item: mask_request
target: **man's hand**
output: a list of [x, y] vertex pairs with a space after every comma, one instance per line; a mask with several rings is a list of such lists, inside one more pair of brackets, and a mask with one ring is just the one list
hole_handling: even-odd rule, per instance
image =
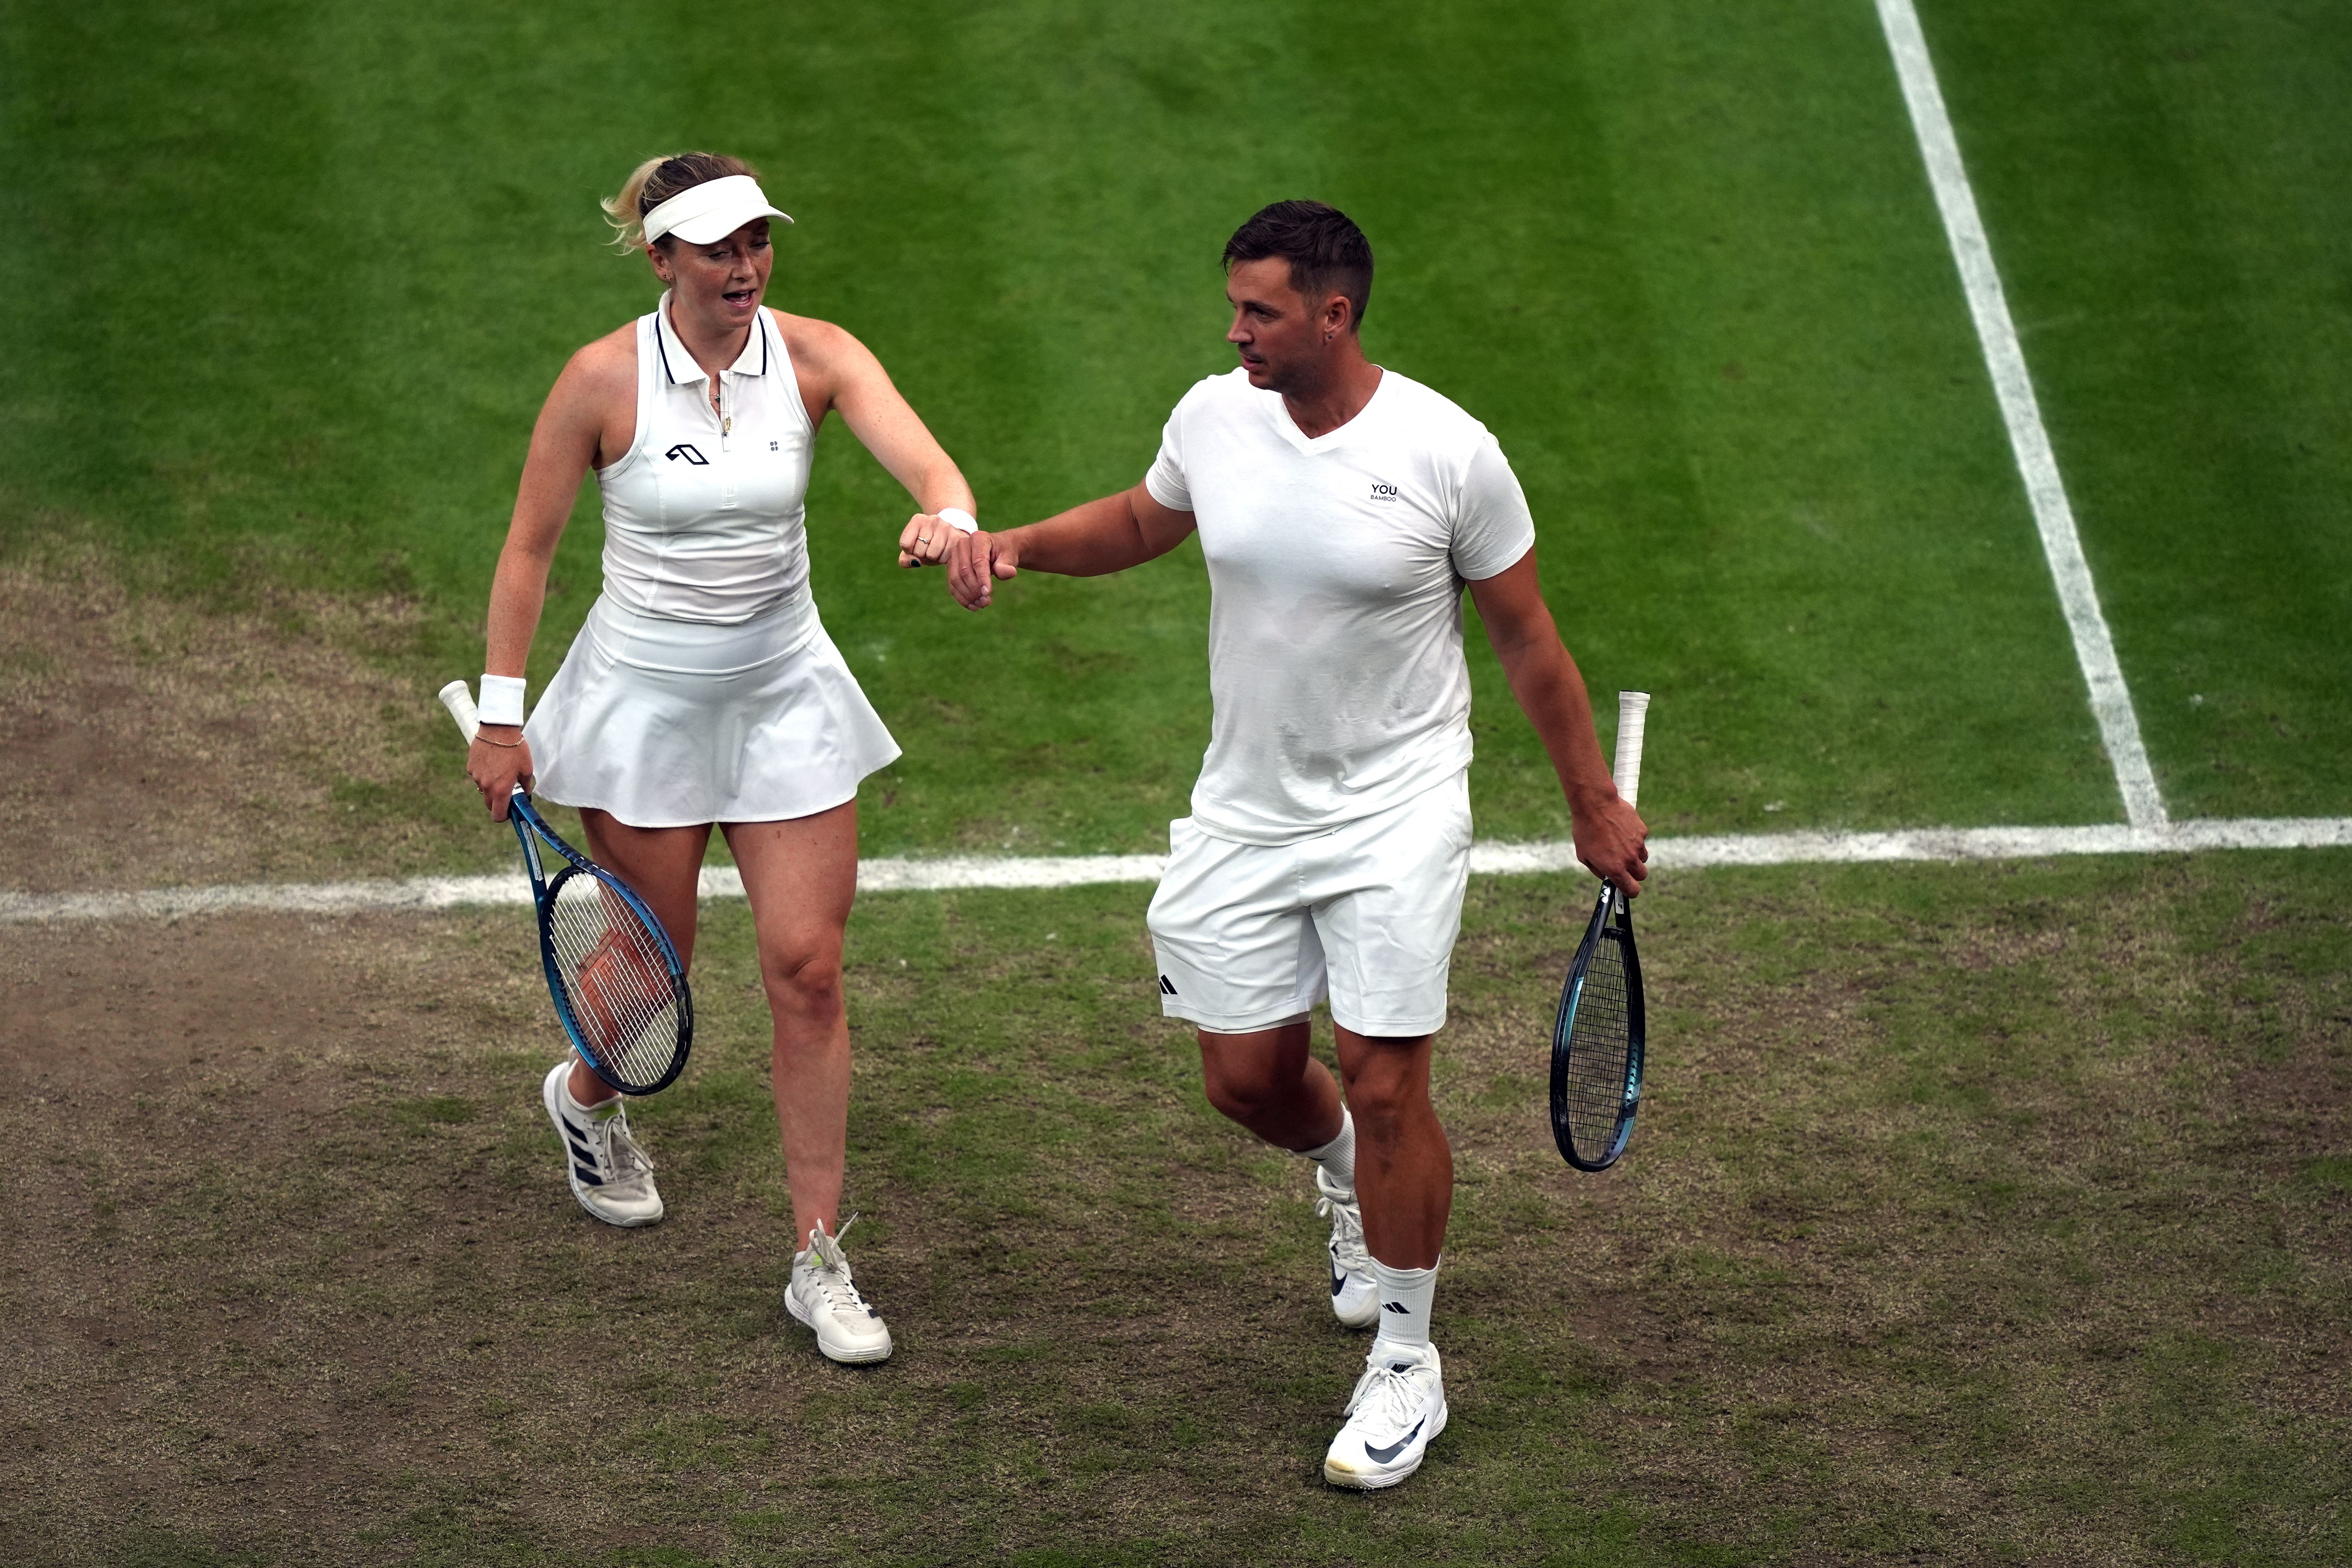
[[966, 609], [980, 610], [990, 605], [994, 581], [1009, 580], [1017, 574], [1020, 553], [1018, 532], [994, 533], [982, 530], [968, 534], [957, 534], [948, 545], [946, 559], [949, 586], [958, 600]]
[[1638, 894], [1646, 871], [1646, 825], [1617, 791], [1598, 742], [1584, 681], [1560, 637], [1539, 588], [1533, 547], [1517, 563], [1493, 576], [1469, 582], [1468, 588], [1516, 698], [1536, 729], [1554, 765], [1571, 812], [1573, 838], [1579, 859], [1597, 876], [1612, 880], [1628, 898]]
[[1629, 899], [1638, 895], [1646, 874], [1646, 826], [1635, 810], [1612, 789], [1607, 796], [1590, 806], [1572, 812], [1574, 846], [1580, 861], [1597, 876], [1612, 881]]

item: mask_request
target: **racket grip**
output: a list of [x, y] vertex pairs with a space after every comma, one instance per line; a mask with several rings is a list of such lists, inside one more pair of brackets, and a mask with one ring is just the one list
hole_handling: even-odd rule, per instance
[[1630, 806], [1637, 804], [1646, 714], [1651, 697], [1647, 692], [1621, 690], [1613, 776], [1617, 791]]
[[439, 700], [448, 710], [468, 745], [475, 738], [479, 728], [477, 706], [467, 682], [461, 679], [450, 682], [438, 692]]

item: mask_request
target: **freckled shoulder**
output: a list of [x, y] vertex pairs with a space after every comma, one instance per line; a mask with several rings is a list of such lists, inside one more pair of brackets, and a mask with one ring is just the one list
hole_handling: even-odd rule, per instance
[[847, 386], [866, 379], [859, 374], [862, 366], [877, 364], [873, 355], [847, 330], [818, 319], [797, 316], [770, 308], [770, 314], [783, 339], [804, 408], [813, 423], [821, 424]]
[[634, 403], [637, 369], [636, 326], [634, 321], [582, 347], [572, 357], [564, 373], [567, 377], [577, 378], [591, 394], [625, 393]]
[[638, 361], [635, 321], [583, 346], [572, 357], [557, 384], [557, 394], [551, 396], [551, 406], [569, 409], [569, 416], [594, 433], [591, 463], [601, 469], [626, 452], [634, 442], [636, 423]]
[[819, 319], [797, 316], [770, 307], [770, 313], [795, 363], [821, 372], [837, 366], [845, 352], [862, 352], [864, 346], [844, 328]]

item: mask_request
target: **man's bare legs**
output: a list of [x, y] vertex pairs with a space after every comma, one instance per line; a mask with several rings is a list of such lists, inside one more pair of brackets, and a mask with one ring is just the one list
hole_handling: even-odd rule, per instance
[[[1377, 1260], [1397, 1268], [1426, 1268], [1436, 1265], [1449, 1213], [1454, 1173], [1450, 1148], [1428, 1097], [1433, 1037], [1393, 1038], [1366, 1037], [1339, 1026], [1335, 1030], [1348, 1109], [1356, 1123], [1355, 1184], [1363, 1213], [1366, 1247]], [[1200, 1031], [1206, 1094], [1213, 1107], [1270, 1143], [1294, 1152], [1315, 1148], [1338, 1136], [1342, 1122], [1339, 1089], [1328, 1069], [1308, 1053], [1309, 1025], [1305, 1020], [1244, 1035]]]
[[1329, 1071], [1309, 1054], [1310, 1028], [1302, 1019], [1270, 1029], [1237, 1035], [1199, 1030], [1206, 1097], [1214, 1108], [1271, 1144], [1296, 1152], [1317, 1147], [1338, 1136], [1343, 1120], [1339, 1090]]
[[1340, 1026], [1336, 1029], [1337, 1053], [1345, 1082], [1347, 1102], [1356, 1124], [1356, 1186], [1364, 1217], [1366, 1247], [1374, 1258], [1397, 1269], [1433, 1268], [1443, 1249], [1454, 1175], [1450, 1146], [1428, 1097], [1433, 1037], [1399, 1038], [1365, 1037]]

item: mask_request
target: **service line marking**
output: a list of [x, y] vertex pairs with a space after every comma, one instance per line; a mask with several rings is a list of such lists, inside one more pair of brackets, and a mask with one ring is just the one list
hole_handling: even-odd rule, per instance
[[2039, 408], [2024, 357], [1912, 0], [1876, 0], [1876, 6], [2010, 438], [2128, 820], [2136, 830], [2161, 830], [2167, 816]]
[[[2063, 856], [2173, 853], [2210, 850], [2352, 847], [2352, 818], [2186, 820], [2158, 830], [2129, 826], [1927, 828], [1862, 833], [1820, 832], [1652, 838], [1649, 845], [1652, 867], [1673, 871], [1742, 866], [2011, 859]], [[0, 893], [0, 923], [179, 918], [240, 911], [326, 915], [383, 911], [424, 911], [469, 906], [529, 906], [530, 885], [520, 870], [509, 874], [311, 884], [253, 884], [95, 893]], [[866, 859], [858, 868], [862, 893], [987, 889], [1056, 889], [1095, 884], [1157, 882], [1165, 863], [1162, 856], [969, 857]], [[1570, 843], [1477, 843], [1471, 850], [1471, 870], [1478, 876], [1580, 872]], [[705, 868], [699, 889], [705, 899], [740, 899], [744, 887], [733, 867]]]

